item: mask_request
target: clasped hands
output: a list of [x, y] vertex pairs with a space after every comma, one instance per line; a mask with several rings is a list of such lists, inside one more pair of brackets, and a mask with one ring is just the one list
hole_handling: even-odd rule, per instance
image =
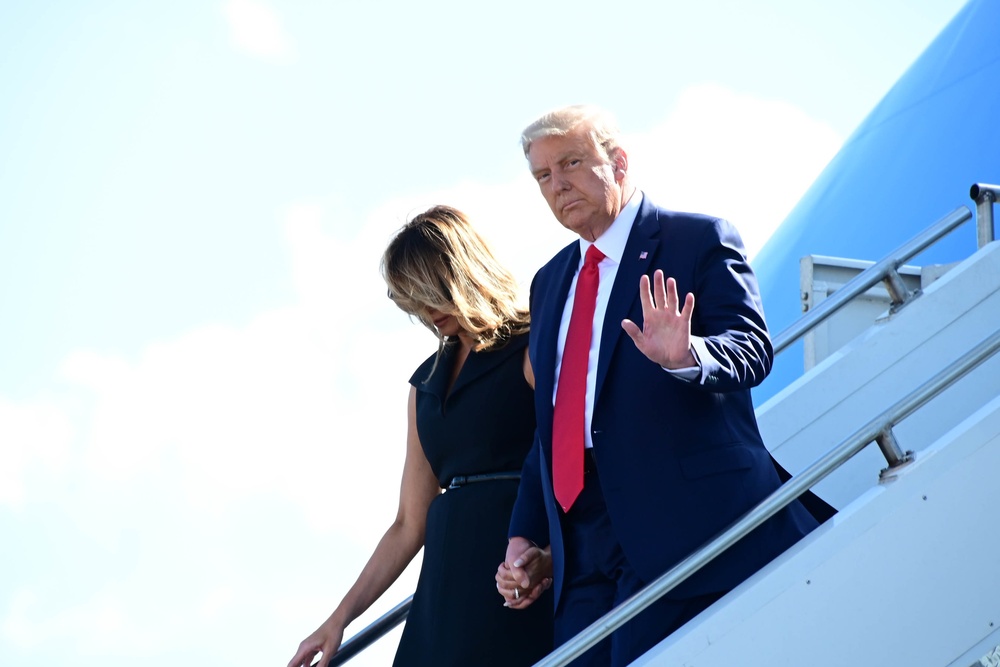
[[505, 598], [504, 606], [514, 609], [523, 609], [531, 605], [552, 583], [552, 562], [550, 548], [539, 548], [523, 537], [512, 537], [508, 544], [505, 560], [498, 567], [496, 576], [497, 590]]

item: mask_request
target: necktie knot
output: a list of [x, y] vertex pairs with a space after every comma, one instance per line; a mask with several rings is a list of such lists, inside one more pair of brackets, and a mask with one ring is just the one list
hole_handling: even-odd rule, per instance
[[595, 246], [597, 245], [591, 245], [586, 252], [584, 261], [585, 265], [596, 265], [607, 256]]

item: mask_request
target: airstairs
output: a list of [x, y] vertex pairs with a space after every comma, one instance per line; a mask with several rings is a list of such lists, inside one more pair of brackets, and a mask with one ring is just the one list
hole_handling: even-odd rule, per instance
[[[839, 510], [835, 516], [633, 664], [640, 666], [704, 667], [859, 666], [1000, 667], [1000, 534], [994, 518], [1000, 513], [1000, 315], [1000, 242], [994, 241], [993, 208], [1000, 186], [974, 185], [978, 216], [963, 205], [878, 262], [814, 257], [803, 259], [803, 318], [773, 340], [777, 352], [804, 337], [808, 371], [757, 409], [761, 434], [776, 460], [794, 475], [778, 491], [690, 557], [537, 664], [544, 667], [566, 665], [809, 488]], [[955, 265], [918, 267], [905, 263], [948, 233], [968, 233], [966, 222], [975, 219], [979, 250]], [[406, 617], [406, 601], [345, 646], [331, 664], [342, 662]]]
[[[1000, 331], [1000, 244], [980, 235], [981, 249], [957, 265], [905, 271], [923, 277], [916, 293], [908, 286], [904, 305], [891, 306], [842, 347], [830, 344], [827, 356], [757, 410], [760, 429], [775, 458], [789, 471], [803, 471], [871, 424], [874, 440], [812, 488], [840, 513], [638, 661], [634, 665], [710, 666], [804, 666], [924, 665], [936, 667], [1000, 666], [1000, 533], [993, 522], [1000, 508], [1000, 356], [985, 350]], [[920, 395], [940, 375], [956, 376], [949, 386], [930, 398]], [[992, 228], [992, 212], [980, 207], [979, 233]], [[850, 329], [852, 316], [844, 311], [841, 324], [828, 320], [829, 329]], [[964, 355], [979, 347], [980, 360], [960, 370]], [[904, 420], [890, 416], [909, 397]], [[806, 299], [814, 293], [803, 284]]]

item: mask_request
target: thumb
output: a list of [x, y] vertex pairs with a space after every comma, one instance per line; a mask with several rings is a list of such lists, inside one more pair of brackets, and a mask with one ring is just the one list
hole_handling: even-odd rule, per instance
[[644, 338], [642, 330], [634, 322], [629, 319], [624, 319], [621, 324], [622, 328], [629, 336], [637, 346], [640, 346]]

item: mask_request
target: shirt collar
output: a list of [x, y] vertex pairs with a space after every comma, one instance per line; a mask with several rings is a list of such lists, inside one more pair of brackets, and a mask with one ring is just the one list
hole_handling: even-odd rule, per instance
[[592, 243], [580, 237], [581, 258], [585, 257], [587, 251], [591, 245], [597, 245], [599, 250], [607, 257], [620, 264], [630, 232], [635, 220], [643, 198], [643, 193], [636, 189], [617, 217], [605, 232]]

